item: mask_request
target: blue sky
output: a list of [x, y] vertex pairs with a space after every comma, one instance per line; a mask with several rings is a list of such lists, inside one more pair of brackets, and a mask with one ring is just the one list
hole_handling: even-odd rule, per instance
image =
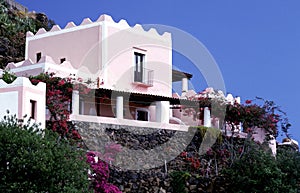
[[[241, 1], [237, 0], [217, 1], [213, 0], [209, 1], [199, 0], [184, 1], [174, 0], [160, 0], [142, 1], [132, 0], [128, 1], [112, 0], [88, 0], [84, 1], [58, 0], [16, 0], [30, 9], [44, 13], [63, 28], [70, 20], [79, 25], [83, 18], [88, 17], [95, 21], [103, 13], [111, 15], [116, 22], [125, 18], [130, 25], [139, 24], [160, 24], [173, 26], [189, 33], [203, 43], [210, 52], [218, 64], [223, 76], [227, 92], [241, 97], [243, 101], [247, 99], [252, 99], [257, 96], [273, 101], [286, 111], [292, 126], [290, 132], [295, 139], [300, 141], [300, 135], [299, 131], [300, 125], [299, 113], [300, 103], [300, 25], [299, 21], [300, 15], [300, 1], [294, 0], [285, 1], [279, 0], [262, 0]], [[199, 90], [204, 90], [206, 83], [201, 79], [193, 78], [193, 85]], [[174, 63], [178, 62], [174, 57]], [[187, 67], [184, 71], [190, 71]], [[185, 60], [179, 59], [181, 63]]]

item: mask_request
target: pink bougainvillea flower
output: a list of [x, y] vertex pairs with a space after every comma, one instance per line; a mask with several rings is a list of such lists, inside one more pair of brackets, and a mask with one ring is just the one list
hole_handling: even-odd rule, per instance
[[187, 157], [187, 151], [186, 153], [185, 151], [181, 153], [180, 156], [185, 157]]
[[247, 104], [251, 104], [253, 102], [250, 100], [246, 100], [245, 103]]

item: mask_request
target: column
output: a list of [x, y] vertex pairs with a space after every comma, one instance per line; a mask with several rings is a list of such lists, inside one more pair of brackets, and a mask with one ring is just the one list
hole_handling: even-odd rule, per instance
[[170, 102], [168, 101], [157, 101], [156, 104], [156, 122], [165, 123], [169, 123], [170, 112], [169, 108], [170, 110]]
[[275, 156], [276, 156], [277, 151], [276, 140], [274, 136], [273, 135], [269, 136], [272, 138], [269, 140], [269, 146], [271, 149], [274, 157]]
[[72, 114], [77, 115], [79, 115], [79, 91], [75, 90], [73, 90], [72, 95]]
[[210, 111], [208, 107], [205, 107], [204, 110], [204, 126], [207, 127], [211, 127], [211, 120]]
[[182, 78], [182, 92], [187, 92], [188, 90], [188, 78], [184, 77], [186, 78]]
[[123, 119], [123, 96], [117, 96], [116, 101], [116, 118], [121, 119]]

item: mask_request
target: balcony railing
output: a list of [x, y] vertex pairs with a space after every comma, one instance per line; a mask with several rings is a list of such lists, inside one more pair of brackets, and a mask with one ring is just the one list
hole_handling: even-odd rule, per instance
[[154, 71], [146, 68], [142, 68], [138, 71], [136, 68], [136, 67], [133, 68], [134, 76], [134, 83], [136, 83], [140, 85], [151, 87], [153, 86], [153, 83]]

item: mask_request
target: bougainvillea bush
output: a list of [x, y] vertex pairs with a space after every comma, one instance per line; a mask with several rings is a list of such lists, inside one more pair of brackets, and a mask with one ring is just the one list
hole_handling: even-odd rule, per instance
[[103, 154], [99, 152], [88, 152], [87, 155], [87, 161], [89, 164], [91, 168], [91, 170], [89, 176], [90, 181], [91, 179], [91, 185], [95, 192], [96, 193], [121, 193], [121, 192], [117, 187], [112, 184], [111, 185], [108, 181], [109, 175], [109, 163], [114, 161], [113, 156], [114, 158], [115, 154], [121, 151], [120, 145], [116, 144], [111, 144], [105, 147], [105, 151]]
[[288, 131], [291, 125], [286, 117], [286, 113], [281, 110], [279, 106], [278, 106], [272, 101], [265, 100], [261, 98], [257, 98], [254, 100], [245, 100], [245, 104], [241, 104], [235, 103], [232, 105], [227, 105], [225, 119], [226, 123], [232, 125], [233, 127], [241, 124], [244, 132], [251, 132], [254, 127], [263, 128], [267, 133], [276, 137], [278, 136], [279, 132], [283, 132], [285, 135], [289, 136]]
[[182, 106], [182, 110], [194, 114], [194, 116], [203, 121], [204, 107], [209, 107], [211, 111], [211, 117], [219, 120], [220, 126], [224, 131], [226, 127], [232, 128], [232, 132], [241, 125], [244, 132], [251, 132], [255, 127], [262, 128], [266, 131], [266, 133], [275, 137], [281, 132], [289, 137], [288, 131], [291, 125], [288, 120], [285, 112], [278, 106], [272, 101], [267, 100], [257, 97], [253, 100], [246, 100], [244, 104], [241, 104], [236, 101], [227, 101], [224, 95], [221, 91], [216, 91], [211, 88], [187, 98], [196, 102], [193, 108], [189, 107]]
[[72, 89], [71, 78], [65, 79], [60, 78], [54, 76], [54, 73], [46, 74], [41, 74], [37, 76], [30, 77], [30, 79], [33, 84], [37, 84], [40, 82], [46, 82], [46, 106], [50, 114], [51, 129], [59, 134], [63, 137], [69, 138], [76, 137], [76, 133], [72, 136], [73, 132], [69, 130], [67, 122], [69, 121], [70, 111], [70, 106], [73, 88]]

